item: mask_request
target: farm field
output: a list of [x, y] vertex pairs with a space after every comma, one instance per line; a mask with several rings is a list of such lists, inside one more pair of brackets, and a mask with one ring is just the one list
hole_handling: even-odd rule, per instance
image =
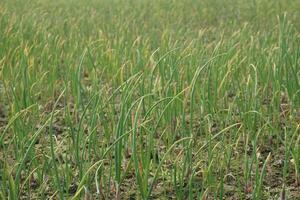
[[0, 199], [114, 199], [118, 200], [127, 199], [197, 199], [201, 200], [220, 199], [274, 199], [278, 200], [300, 199], [300, 1], [291, 0], [91, 0], [1, 0], [0, 5]]

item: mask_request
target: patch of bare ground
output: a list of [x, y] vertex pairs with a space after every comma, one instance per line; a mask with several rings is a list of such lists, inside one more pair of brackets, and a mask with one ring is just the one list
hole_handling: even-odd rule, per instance
[[2, 130], [5, 126], [7, 123], [7, 116], [3, 105], [0, 103], [0, 130]]

